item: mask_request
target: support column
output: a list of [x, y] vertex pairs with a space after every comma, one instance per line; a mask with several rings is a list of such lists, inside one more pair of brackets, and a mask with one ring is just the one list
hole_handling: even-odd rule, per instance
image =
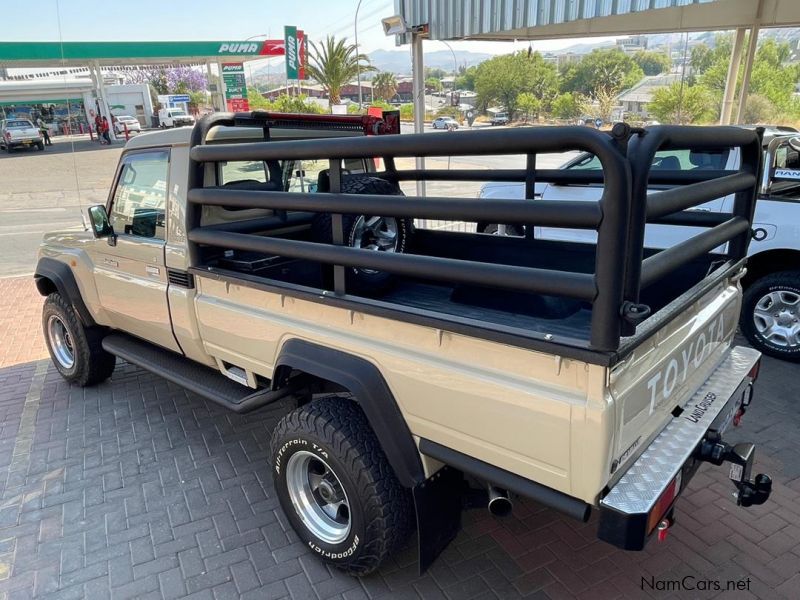
[[740, 65], [742, 48], [744, 40], [745, 32], [745, 28], [737, 28], [735, 36], [731, 59], [729, 65], [719, 123], [721, 125], [727, 125], [731, 123], [731, 119], [738, 75], [738, 70]]
[[99, 102], [99, 106], [101, 113], [101, 117], [105, 116], [108, 120], [109, 124], [109, 136], [111, 140], [116, 141], [118, 137], [116, 137], [109, 105], [106, 92], [101, 68], [98, 61], [95, 61], [93, 65], [95, 72]]
[[[423, 38], [418, 34], [414, 33], [412, 36], [412, 43], [411, 47], [412, 55], [412, 84], [414, 119], [414, 133], [424, 133], [425, 100], [424, 95], [425, 90], [424, 85]], [[418, 196], [426, 196], [426, 188], [425, 181], [417, 181], [416, 186], [416, 192]], [[416, 169], [421, 170], [425, 168], [425, 161], [424, 157], [416, 157]]]
[[760, 30], [759, 25], [754, 25], [750, 30], [750, 37], [747, 54], [745, 58], [745, 63], [736, 116], [734, 123], [739, 124], [743, 123], [745, 109], [749, 92], [750, 82], [755, 55], [757, 47], [757, 41]]
[[[212, 92], [210, 95], [211, 105], [215, 111], [219, 110], [217, 102], [218, 100], [217, 92]], [[207, 80], [210, 85], [213, 77], [213, 73], [210, 60], [206, 61], [207, 76]]]
[[221, 108], [223, 112], [227, 111], [226, 97], [225, 94], [226, 90], [223, 76], [223, 72], [222, 59], [217, 59], [218, 75], [218, 86], [219, 100]]

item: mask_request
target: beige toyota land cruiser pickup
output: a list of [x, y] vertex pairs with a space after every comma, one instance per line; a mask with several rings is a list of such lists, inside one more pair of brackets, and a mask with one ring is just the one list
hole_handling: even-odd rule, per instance
[[[193, 127], [137, 136], [125, 147], [107, 203], [89, 208], [90, 231], [47, 234], [42, 246], [34, 280], [45, 300], [42, 323], [54, 365], [68, 382], [85, 387], [113, 377], [116, 357], [155, 373], [239, 414], [256, 410], [284, 397], [295, 399], [272, 433], [270, 469], [281, 506], [300, 538], [322, 559], [358, 575], [370, 572], [417, 527], [420, 569], [425, 569], [457, 533], [466, 498], [480, 497], [494, 514], [508, 513], [517, 494], [585, 521], [597, 509], [598, 537], [618, 547], [635, 551], [674, 522], [675, 502], [701, 462], [728, 463], [740, 506], [764, 503], [772, 484], [767, 475], [752, 476], [753, 444], [727, 445], [722, 435], [748, 408], [761, 357], [756, 350], [733, 346], [761, 157], [758, 132], [732, 128], [655, 127], [634, 131], [619, 123], [610, 134], [579, 126], [399, 136], [397, 115], [361, 117], [285, 115], [256, 112], [207, 116]], [[535, 182], [557, 179], [579, 184], [582, 173], [537, 168], [538, 153], [590, 151], [602, 164], [604, 186], [601, 200], [554, 203], [535, 197]], [[400, 183], [419, 181], [524, 181], [526, 200], [403, 196]], [[654, 153], [665, 148], [737, 148], [743, 158], [737, 171], [686, 171], [652, 170]], [[402, 168], [415, 156], [527, 155], [526, 169], [448, 170]], [[703, 232], [664, 251], [643, 247], [645, 229], [652, 224], [701, 227]], [[532, 225], [597, 230], [596, 245], [535, 239]], [[526, 225], [527, 236], [513, 237], [474, 233], [477, 221]], [[692, 212], [694, 205], [735, 193], [731, 213]], [[648, 184], [670, 184], [667, 190], [647, 195]], [[432, 219], [459, 227], [427, 227]]]

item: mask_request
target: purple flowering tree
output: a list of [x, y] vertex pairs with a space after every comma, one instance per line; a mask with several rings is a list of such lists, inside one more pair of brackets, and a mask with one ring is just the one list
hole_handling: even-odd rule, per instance
[[162, 95], [176, 93], [185, 93], [202, 91], [207, 88], [207, 79], [204, 73], [187, 66], [173, 67], [155, 66], [127, 72], [125, 78], [125, 83], [140, 84], [145, 83], [151, 85], [157, 94]]

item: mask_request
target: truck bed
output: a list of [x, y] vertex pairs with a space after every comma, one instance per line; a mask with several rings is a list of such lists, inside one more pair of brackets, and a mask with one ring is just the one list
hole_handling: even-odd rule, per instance
[[[514, 291], [499, 294], [493, 288], [462, 284], [454, 284], [396, 275], [389, 288], [371, 296], [384, 307], [410, 308], [445, 317], [455, 317], [478, 325], [482, 324], [550, 336], [555, 342], [585, 341], [589, 339], [592, 311], [591, 303], [566, 298]], [[581, 244], [442, 231], [417, 230], [411, 243], [410, 253], [466, 260], [590, 273], [594, 265], [596, 245]], [[239, 275], [258, 280], [270, 280], [329, 292], [333, 289], [330, 271], [317, 262], [244, 251], [234, 251], [209, 263], [212, 268], [234, 278]], [[642, 300], [655, 311], [702, 280], [714, 267], [714, 255], [705, 255], [685, 265], [667, 278], [661, 286], [643, 289]], [[659, 250], [646, 249], [646, 256], [655, 255]]]

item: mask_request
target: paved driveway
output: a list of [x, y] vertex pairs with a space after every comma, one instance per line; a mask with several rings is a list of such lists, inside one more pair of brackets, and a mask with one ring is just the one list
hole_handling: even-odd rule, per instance
[[[266, 464], [268, 435], [284, 406], [249, 416], [233, 415], [137, 368], [121, 363], [108, 383], [86, 390], [66, 386], [44, 356], [38, 329], [39, 301], [28, 278], [0, 279], [0, 494], [0, 593], [9, 598], [339, 598], [587, 598], [797, 598], [800, 587], [800, 418], [797, 407], [798, 366], [765, 359], [755, 401], [736, 437], [759, 442], [756, 470], [772, 473], [776, 484], [769, 504], [744, 511], [735, 507], [723, 468], [702, 468], [678, 504], [678, 521], [667, 540], [640, 553], [623, 553], [595, 540], [595, 521], [583, 526], [529, 501], [517, 501], [513, 516], [501, 522], [481, 510], [465, 513], [465, 529], [426, 574], [418, 577], [412, 542], [375, 575], [357, 581], [325, 567], [297, 540], [279, 509]], [[675, 581], [701, 588], [705, 580], [725, 586], [728, 579], [750, 589], [729, 594], [713, 589], [676, 592]]]

